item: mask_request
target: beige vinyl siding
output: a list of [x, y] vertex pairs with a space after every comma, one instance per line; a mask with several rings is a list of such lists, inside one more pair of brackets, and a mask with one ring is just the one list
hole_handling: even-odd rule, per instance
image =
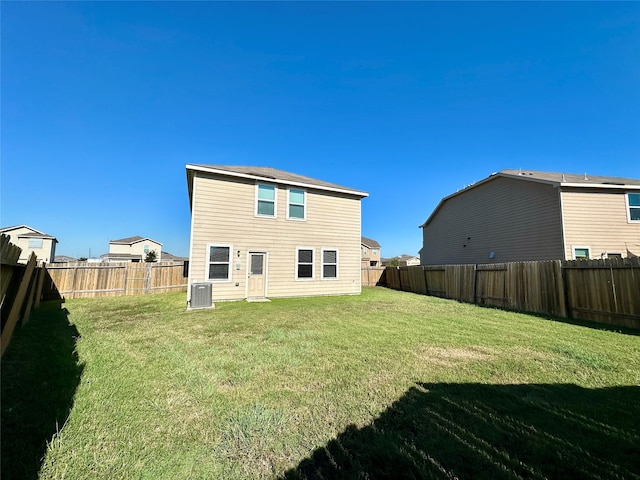
[[640, 224], [628, 222], [627, 214], [626, 195], [624, 191], [572, 189], [561, 192], [565, 227], [565, 254], [567, 259], [573, 259], [573, 247], [589, 247], [591, 258], [600, 258], [603, 253], [621, 253], [624, 258], [630, 255], [640, 255]]
[[[550, 185], [501, 177], [496, 178], [471, 188], [444, 201], [427, 226], [423, 228], [423, 247], [421, 253], [421, 264], [457, 264], [559, 259], [563, 256], [562, 229], [558, 189]], [[491, 251], [496, 255], [490, 259]]]
[[42, 246], [39, 248], [33, 248], [29, 247], [30, 240], [37, 238], [29, 237], [18, 238], [19, 236], [24, 234], [35, 233], [32, 229], [24, 227], [20, 227], [4, 232], [10, 237], [10, 242], [22, 249], [22, 251], [18, 261], [21, 263], [26, 263], [33, 251], [39, 261], [48, 263], [53, 262], [55, 255], [55, 250], [56, 244], [53, 239], [42, 238]]
[[149, 246], [149, 251], [155, 250], [157, 260], [160, 260], [162, 246], [158, 243], [153, 241], [145, 240], [132, 244], [130, 249], [130, 253], [134, 255], [141, 255], [143, 260], [146, 258], [146, 253], [144, 250], [144, 246], [147, 245]]
[[131, 245], [125, 244], [110, 244], [109, 247], [109, 253], [116, 254], [128, 254], [132, 253], [131, 250]]
[[[278, 297], [317, 295], [350, 294], [360, 293], [360, 260], [361, 210], [359, 197], [343, 194], [306, 189], [306, 221], [287, 220], [287, 186], [280, 184], [277, 189], [277, 216], [273, 218], [255, 217], [255, 184], [254, 180], [217, 176], [195, 171], [193, 183], [190, 283], [207, 281], [207, 245], [233, 245], [231, 280], [227, 282], [213, 282], [213, 300], [246, 298], [248, 252], [267, 252], [267, 297]], [[298, 247], [314, 249], [314, 280], [296, 280], [296, 251]], [[339, 250], [339, 279], [322, 280], [322, 248], [333, 248]]]

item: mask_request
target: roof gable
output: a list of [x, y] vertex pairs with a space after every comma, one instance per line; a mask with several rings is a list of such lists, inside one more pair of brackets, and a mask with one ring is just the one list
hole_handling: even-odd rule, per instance
[[361, 238], [361, 244], [366, 246], [370, 248], [381, 248], [380, 244], [376, 241], [363, 236]]
[[190, 201], [192, 200], [192, 188], [194, 172], [201, 172], [233, 177], [250, 179], [287, 185], [308, 188], [352, 195], [362, 198], [367, 197], [368, 193], [339, 185], [269, 167], [249, 166], [232, 166], [218, 165], [186, 164], [189, 195]]
[[38, 238], [49, 239], [53, 240], [57, 243], [57, 239], [53, 236], [37, 230], [33, 228], [26, 225], [19, 225], [15, 226], [0, 228], [0, 233], [7, 233], [15, 230], [22, 229], [27, 229], [32, 232], [27, 232], [18, 234], [17, 237], [22, 238], [26, 237], [31, 238]]
[[135, 236], [131, 236], [133, 237], [128, 237], [116, 240], [112, 240], [109, 242], [110, 244], [127, 245], [132, 245], [132, 244], [147, 240], [154, 243], [161, 245], [163, 244], [147, 237]]
[[640, 180], [628, 178], [603, 176], [591, 176], [586, 174], [578, 174], [523, 170], [506, 169], [493, 173], [485, 178], [441, 199], [436, 207], [428, 218], [419, 228], [423, 228], [428, 225], [442, 207], [445, 202], [452, 198], [463, 194], [479, 186], [492, 181], [498, 178], [507, 178], [524, 181], [531, 181], [551, 185], [555, 187], [580, 188], [621, 189], [640, 190]]

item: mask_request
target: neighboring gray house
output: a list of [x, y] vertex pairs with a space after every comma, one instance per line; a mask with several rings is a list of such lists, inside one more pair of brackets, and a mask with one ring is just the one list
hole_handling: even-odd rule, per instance
[[33, 251], [39, 261], [47, 263], [54, 261], [56, 245], [58, 241], [56, 238], [26, 225], [16, 226], [1, 228], [0, 233], [9, 236], [10, 242], [22, 249], [20, 257], [18, 261], [24, 264], [28, 259]]
[[423, 225], [423, 246], [420, 251], [421, 265], [478, 263], [636, 256], [640, 255], [640, 180], [636, 179], [518, 170], [503, 170], [442, 199]]

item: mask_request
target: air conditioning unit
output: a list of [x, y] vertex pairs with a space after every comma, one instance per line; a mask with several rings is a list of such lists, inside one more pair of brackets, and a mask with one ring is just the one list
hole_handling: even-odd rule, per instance
[[212, 283], [194, 283], [191, 286], [190, 309], [203, 308], [212, 308]]

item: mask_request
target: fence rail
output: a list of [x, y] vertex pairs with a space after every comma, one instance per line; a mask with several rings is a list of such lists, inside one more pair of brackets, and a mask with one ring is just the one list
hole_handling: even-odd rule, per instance
[[506, 309], [553, 315], [561, 317], [594, 321], [614, 325], [640, 329], [640, 258], [631, 258], [582, 261], [552, 261], [494, 264], [394, 267], [387, 267], [384, 276], [385, 285], [395, 289], [459, 300], [469, 303], [494, 306]]
[[68, 298], [85, 298], [145, 294], [187, 290], [187, 282], [184, 276], [184, 263], [170, 262], [148, 263], [123, 263], [93, 264], [72, 263], [66, 264], [50, 264], [46, 266], [50, 288], [46, 289], [44, 295], [46, 300], [59, 295]]

